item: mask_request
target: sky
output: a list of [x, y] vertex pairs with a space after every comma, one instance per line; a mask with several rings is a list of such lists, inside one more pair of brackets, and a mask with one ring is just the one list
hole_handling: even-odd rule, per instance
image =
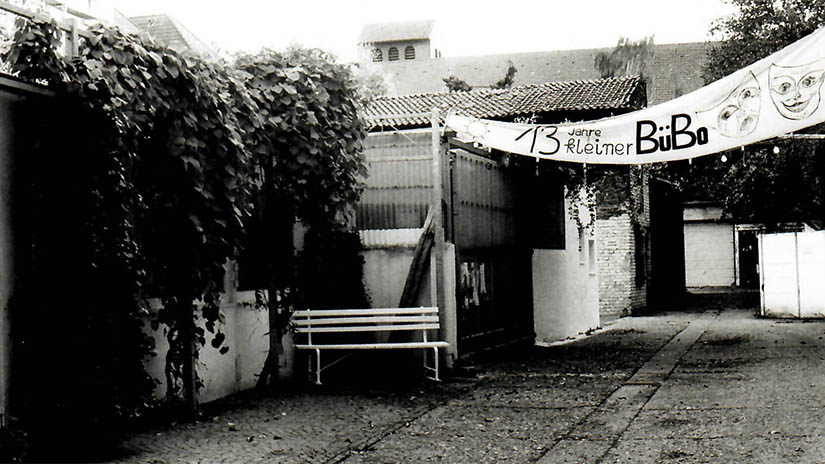
[[732, 8], [721, 0], [578, 0], [566, 2], [557, 0], [521, 1], [412, 0], [401, 2], [394, 0], [337, 1], [325, 0], [254, 1], [250, 0], [110, 0], [113, 6], [128, 16], [163, 13], [171, 15], [207, 43], [229, 52], [241, 50], [254, 51], [264, 47], [280, 50], [291, 45], [322, 48], [332, 53], [342, 61], [355, 61], [358, 36], [364, 24], [417, 20], [435, 20], [432, 44], [445, 57], [465, 56], [614, 46], [620, 37], [639, 39], [653, 34], [655, 43], [674, 43], [708, 40], [708, 31], [713, 21], [732, 12]]

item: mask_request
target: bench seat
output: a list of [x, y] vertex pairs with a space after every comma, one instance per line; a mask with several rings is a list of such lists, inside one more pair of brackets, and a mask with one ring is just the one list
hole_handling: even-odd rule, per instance
[[[310, 354], [308, 370], [315, 383], [321, 384], [321, 372], [341, 360], [337, 360], [324, 366], [321, 363], [321, 350], [364, 350], [417, 349], [432, 350], [432, 363], [428, 365], [428, 356], [425, 350], [424, 361], [425, 372], [432, 372], [431, 379], [439, 380], [439, 355], [438, 350], [449, 347], [449, 343], [430, 339], [428, 332], [440, 330], [438, 307], [421, 307], [419, 308], [390, 308], [305, 310], [297, 311], [292, 315], [292, 322], [296, 335], [306, 339], [293, 345], [299, 350], [312, 350], [315, 355], [315, 363]], [[346, 343], [347, 334], [381, 333], [404, 331], [420, 334], [422, 341], [400, 342], [378, 342], [374, 340]], [[323, 338], [334, 334], [336, 339], [327, 341]], [[342, 343], [341, 337], [345, 337]]]
[[410, 342], [406, 343], [384, 343], [362, 344], [336, 344], [316, 345], [296, 344], [294, 348], [301, 349], [316, 349], [314, 348], [325, 349], [353, 350], [364, 349], [421, 349], [437, 347], [438, 348], [445, 348], [449, 347], [449, 343], [445, 342]]

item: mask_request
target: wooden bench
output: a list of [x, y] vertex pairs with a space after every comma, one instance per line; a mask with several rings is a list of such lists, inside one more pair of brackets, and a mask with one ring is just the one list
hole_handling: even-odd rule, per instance
[[[439, 329], [438, 307], [411, 308], [359, 309], [325, 310], [303, 310], [294, 312], [292, 319], [296, 335], [305, 337], [305, 342], [301, 341], [295, 344], [295, 348], [301, 350], [310, 350], [315, 353], [314, 363], [310, 352], [308, 373], [314, 377], [314, 383], [321, 385], [321, 371], [339, 362], [343, 357], [322, 367], [321, 350], [368, 350], [391, 349], [424, 349], [424, 368], [428, 378], [439, 381], [439, 348], [445, 348], [449, 346], [447, 342], [431, 340], [427, 332]], [[332, 340], [323, 340], [331, 334], [376, 334], [382, 332], [398, 332], [396, 331], [421, 332], [421, 341], [402, 342], [354, 341], [350, 343], [341, 343], [340, 336]], [[432, 351], [432, 363], [429, 365], [427, 354]], [[353, 338], [347, 335], [342, 338]]]

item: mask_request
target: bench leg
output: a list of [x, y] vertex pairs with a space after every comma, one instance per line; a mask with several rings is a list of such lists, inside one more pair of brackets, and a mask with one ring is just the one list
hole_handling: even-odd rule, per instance
[[316, 383], [317, 385], [321, 385], [321, 369], [320, 350], [316, 348]]
[[[321, 385], [321, 372], [320, 349], [314, 349], [315, 355], [315, 363], [313, 363], [312, 354], [310, 353], [308, 357], [308, 373], [311, 381], [318, 385]], [[315, 369], [313, 369], [313, 364], [315, 364]], [[312, 380], [313, 374], [315, 378]]]
[[425, 350], [424, 357], [424, 364], [425, 372], [429, 373], [431, 371], [433, 375], [427, 375], [428, 378], [435, 381], [440, 381], [439, 374], [439, 356], [437, 347], [432, 347], [433, 353], [433, 366], [428, 365], [427, 358], [427, 352], [430, 350]]
[[436, 381], [440, 381], [439, 374], [439, 356], [438, 349], [439, 348], [435, 347], [433, 348], [434, 354], [434, 369], [435, 375], [434, 380]]

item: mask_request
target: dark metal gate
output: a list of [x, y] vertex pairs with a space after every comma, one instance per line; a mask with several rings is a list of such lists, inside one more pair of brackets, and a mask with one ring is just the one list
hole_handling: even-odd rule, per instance
[[532, 281], [530, 248], [519, 243], [516, 217], [514, 177], [500, 161], [486, 152], [456, 141], [450, 141], [449, 176], [445, 197], [448, 206], [447, 229], [448, 240], [456, 245], [457, 300], [457, 324], [459, 352], [463, 354], [480, 351], [532, 335]]

